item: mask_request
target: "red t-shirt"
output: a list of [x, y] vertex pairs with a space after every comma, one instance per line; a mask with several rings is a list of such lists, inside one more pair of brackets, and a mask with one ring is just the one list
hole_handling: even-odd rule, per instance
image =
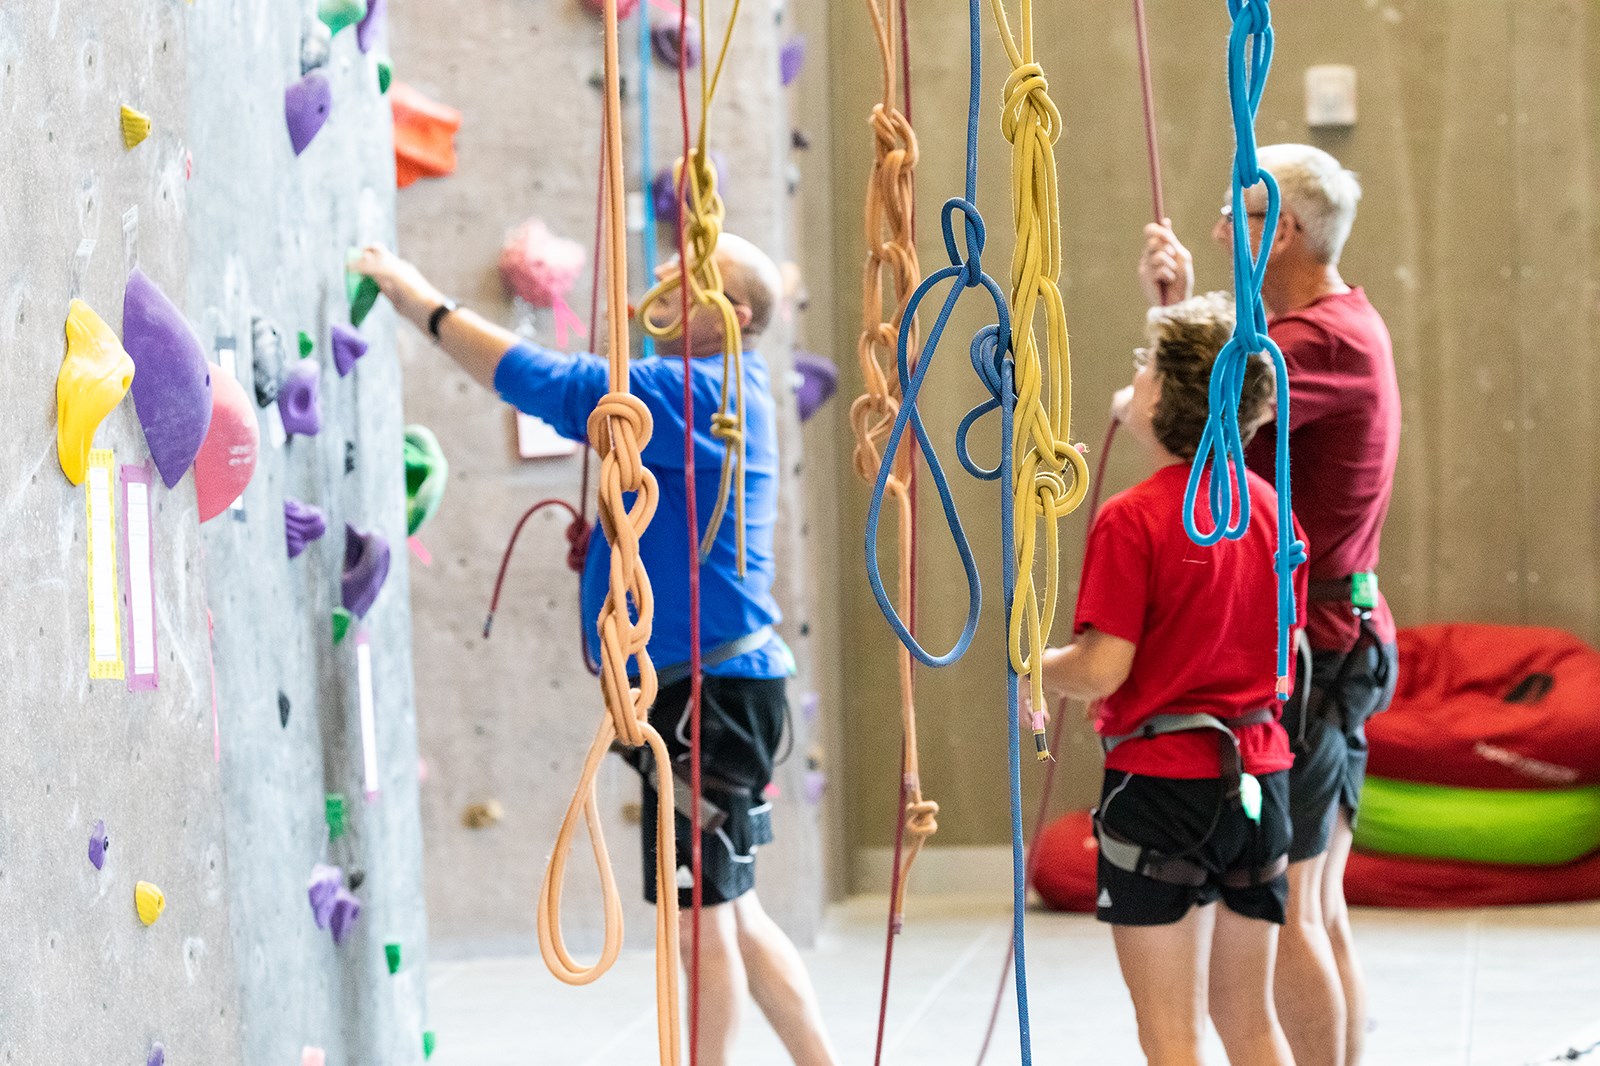
[[[1265, 480], [1248, 473], [1252, 517], [1244, 537], [1201, 548], [1185, 532], [1181, 513], [1190, 464], [1172, 464], [1105, 503], [1090, 533], [1075, 621], [1075, 633], [1091, 627], [1137, 645], [1128, 679], [1099, 705], [1095, 728], [1102, 737], [1133, 733], [1153, 714], [1207, 713], [1225, 720], [1265, 707], [1279, 708], [1276, 694], [1277, 603], [1274, 555], [1276, 548], [1276, 494]], [[1189, 731], [1124, 742], [1107, 756], [1106, 768], [1166, 778], [1205, 778], [1221, 776], [1219, 736], [1212, 731]], [[1237, 730], [1245, 769], [1255, 775], [1288, 769], [1292, 762], [1287, 734], [1277, 720]], [[1304, 605], [1304, 567], [1297, 575], [1297, 594]]]
[[[1381, 531], [1391, 499], [1401, 426], [1401, 405], [1390, 336], [1384, 322], [1358, 287], [1346, 293], [1326, 296], [1299, 310], [1274, 317], [1268, 332], [1283, 352], [1290, 379], [1290, 452], [1293, 508], [1307, 532], [1310, 580], [1334, 580], [1377, 568]], [[1309, 606], [1307, 634], [1313, 649], [1343, 651], [1352, 646], [1359, 630], [1348, 603], [1320, 602]], [[1261, 428], [1247, 451], [1248, 466], [1269, 480], [1273, 477], [1276, 423]], [[1372, 620], [1382, 641], [1395, 641], [1395, 623], [1381, 593]]]

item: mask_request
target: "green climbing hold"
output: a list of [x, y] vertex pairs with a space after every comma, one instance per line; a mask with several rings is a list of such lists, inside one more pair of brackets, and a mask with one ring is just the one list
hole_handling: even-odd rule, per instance
[[314, 340], [307, 332], [302, 330], [298, 332], [298, 347], [301, 358], [309, 357], [313, 352], [315, 347]]
[[437, 438], [423, 425], [410, 425], [405, 428], [403, 447], [407, 501], [407, 535], [411, 536], [439, 510], [448, 475], [449, 467]]
[[[347, 294], [350, 305], [350, 324], [359, 328], [382, 293], [376, 281], [370, 277], [347, 269]], [[360, 252], [351, 252], [351, 259], [355, 258]]]
[[401, 967], [401, 944], [394, 942], [385, 943], [385, 955], [388, 968], [391, 975], [397, 974]]
[[393, 79], [393, 72], [392, 63], [386, 59], [379, 59], [377, 63], [377, 75], [380, 94], [387, 94]]
[[367, 0], [320, 0], [318, 7], [318, 17], [329, 29], [331, 34], [338, 34], [341, 30], [358, 23], [366, 16], [368, 7]]
[[429, 1030], [423, 1032], [423, 1045], [425, 1060], [431, 1058], [436, 1046], [436, 1037], [434, 1031]]
[[353, 615], [343, 607], [337, 607], [332, 614], [333, 640], [334, 644], [339, 644], [345, 637], [353, 621]]
[[336, 840], [342, 837], [346, 831], [346, 799], [342, 793], [326, 793], [325, 798], [325, 817], [329, 831], [330, 840]]

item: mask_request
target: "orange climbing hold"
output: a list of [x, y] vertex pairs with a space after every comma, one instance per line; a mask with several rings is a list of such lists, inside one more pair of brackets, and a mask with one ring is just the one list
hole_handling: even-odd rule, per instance
[[396, 158], [397, 186], [404, 188], [421, 178], [447, 176], [455, 171], [457, 165], [454, 137], [461, 125], [463, 115], [455, 109], [431, 99], [402, 82], [394, 82], [390, 91]]

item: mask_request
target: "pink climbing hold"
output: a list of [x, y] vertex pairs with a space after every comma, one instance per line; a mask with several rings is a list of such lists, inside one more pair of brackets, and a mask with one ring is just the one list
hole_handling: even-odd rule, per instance
[[335, 894], [329, 919], [329, 925], [335, 945], [341, 946], [353, 930], [361, 914], [361, 904], [358, 898], [347, 889], [340, 887]]
[[285, 115], [291, 142], [296, 156], [302, 154], [327, 121], [332, 106], [332, 86], [328, 78], [319, 70], [313, 70], [287, 88], [285, 95]]
[[369, 344], [359, 332], [341, 324], [334, 324], [331, 328], [331, 344], [335, 366], [340, 376], [347, 376], [354, 365], [369, 349]]
[[580, 336], [587, 336], [582, 319], [571, 308], [568, 299], [578, 278], [582, 274], [587, 255], [583, 246], [574, 241], [553, 235], [542, 220], [535, 218], [527, 221], [507, 234], [500, 253], [499, 269], [504, 285], [534, 307], [553, 308], [557, 346], [565, 347], [569, 327]]
[[341, 580], [341, 601], [345, 609], [357, 618], [362, 618], [370, 610], [384, 583], [390, 567], [391, 555], [388, 542], [381, 533], [361, 531], [347, 522], [345, 559]]
[[317, 928], [327, 930], [332, 917], [335, 899], [343, 884], [343, 871], [338, 867], [320, 863], [314, 865], [308, 887], [308, 899]]
[[259, 428], [249, 396], [235, 379], [224, 373], [217, 376], [213, 383], [213, 409], [210, 427], [194, 463], [194, 471], [200, 522], [205, 522], [227, 510], [244, 491], [255, 471], [259, 448]]
[[292, 559], [302, 553], [307, 545], [325, 535], [327, 527], [324, 513], [318, 508], [293, 498], [285, 498], [284, 503], [287, 556]]
[[168, 489], [174, 487], [195, 459], [207, 435], [212, 416], [213, 404], [210, 368], [201, 345], [182, 313], [147, 276], [135, 267], [126, 282], [123, 311], [123, 346], [134, 361], [136, 372], [130, 389], [149, 450]]
[[356, 35], [359, 48], [364, 53], [370, 52], [376, 41], [386, 15], [387, 0], [370, 0], [367, 13], [356, 26]]
[[326, 1066], [326, 1051], [320, 1047], [304, 1046], [302, 1052], [301, 1066]]
[[292, 368], [281, 383], [277, 400], [283, 426], [289, 433], [307, 436], [316, 435], [321, 427], [319, 390], [321, 369], [315, 360], [303, 359]]

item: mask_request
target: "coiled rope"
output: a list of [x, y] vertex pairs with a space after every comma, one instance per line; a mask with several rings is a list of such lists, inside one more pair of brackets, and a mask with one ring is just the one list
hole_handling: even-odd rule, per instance
[[[1261, 290], [1282, 205], [1277, 181], [1258, 164], [1254, 123], [1271, 63], [1273, 44], [1269, 0], [1226, 0], [1232, 24], [1229, 40], [1227, 74], [1236, 148], [1231, 174], [1232, 246], [1237, 319], [1234, 333], [1215, 361], [1208, 392], [1208, 417], [1186, 487], [1183, 522], [1188, 536], [1201, 547], [1244, 536], [1250, 521], [1250, 499], [1238, 413], [1246, 370], [1255, 354], [1266, 353], [1273, 364], [1277, 390], [1275, 478], [1277, 493], [1277, 549], [1275, 556], [1278, 610], [1277, 695], [1281, 701], [1289, 696], [1290, 633], [1297, 616], [1293, 582], [1294, 570], [1306, 561], [1306, 545], [1295, 537], [1292, 514], [1289, 445], [1289, 384], [1285, 358], [1269, 334]], [[1263, 183], [1268, 197], [1260, 250], [1252, 255], [1244, 190]], [[1201, 484], [1210, 478], [1204, 515], [1199, 499]], [[1202, 519], [1212, 527], [1202, 532]]]
[[[1014, 326], [1013, 347], [1018, 410], [1013, 447], [1015, 510], [1022, 517], [1016, 549], [1016, 585], [1012, 593], [1023, 609], [1010, 615], [1008, 641], [1013, 670], [1028, 677], [1035, 710], [1032, 723], [1037, 759], [1049, 759], [1044, 726], [1044, 696], [1041, 652], [1047, 645], [1059, 598], [1059, 520], [1077, 508], [1087, 493], [1090, 478], [1082, 452], [1070, 442], [1071, 372], [1065, 309], [1059, 286], [1061, 267], [1061, 226], [1054, 145], [1062, 130], [1061, 114], [1049, 94], [1045, 73], [1034, 57], [1033, 0], [1020, 0], [1020, 40], [1013, 35], [1003, 0], [991, 0], [991, 8], [1012, 69], [1005, 85], [1001, 129], [1012, 148], [1012, 204], [1015, 230], [1010, 297]], [[1042, 594], [1035, 584], [1034, 566], [1040, 524], [1044, 531], [1044, 580]], [[1043, 318], [1045, 341], [1042, 353], [1034, 328], [1035, 318]]]
[[[899, 387], [889, 376], [908, 300], [921, 278], [914, 233], [914, 182], [918, 151], [916, 137], [909, 118], [909, 85], [897, 87], [893, 6], [887, 14], [877, 0], [865, 0], [882, 61], [882, 99], [873, 106], [870, 119], [875, 157], [865, 193], [864, 226], [867, 249], [862, 280], [863, 330], [858, 341], [858, 360], [864, 379], [863, 392], [851, 405], [850, 416], [855, 438], [854, 463], [858, 476], [871, 485], [883, 463], [882, 445], [900, 407]], [[874, 1063], [882, 1062], [895, 937], [903, 926], [904, 898], [912, 866], [926, 841], [937, 831], [938, 804], [923, 797], [920, 780], [912, 656], [902, 644], [897, 655], [902, 741], [888, 919]], [[907, 441], [892, 457], [884, 494], [894, 502], [898, 609], [915, 630], [915, 486], [913, 449]], [[908, 361], [916, 363], [917, 328], [913, 321], [908, 335]], [[906, 39], [906, 14], [902, 0], [899, 17], [902, 44]], [[893, 305], [885, 315], [885, 286]], [[905, 110], [898, 106], [904, 91]]]
[[[902, 314], [896, 350], [901, 402], [886, 440], [866, 524], [865, 550], [868, 578], [880, 608], [893, 631], [916, 659], [930, 666], [944, 666], [959, 659], [970, 645], [981, 613], [982, 592], [975, 561], [946, 476], [922, 420], [917, 399], [952, 313], [965, 290], [983, 288], [993, 305], [997, 322], [978, 331], [969, 348], [970, 362], [991, 396], [963, 418], [956, 439], [958, 460], [976, 478], [1014, 484], [1013, 456], [1015, 392], [1009, 311], [999, 285], [981, 269], [981, 255], [986, 238], [983, 220], [976, 205], [979, 109], [981, 86], [981, 20], [978, 0], [969, 0], [969, 90], [967, 124], [965, 196], [946, 200], [941, 211], [941, 228], [950, 264], [929, 275], [915, 289]], [[960, 634], [949, 651], [936, 655], [920, 645], [885, 588], [879, 566], [878, 543], [884, 499], [904, 434], [909, 425], [924, 455], [966, 577], [969, 609]], [[1013, 919], [1021, 1059], [1023, 1066], [1032, 1066], [1023, 938], [1025, 881], [1022, 858], [1018, 676], [1007, 654], [1007, 707], [1013, 840]], [[1002, 490], [1001, 501], [1004, 596], [1008, 634], [1012, 619], [1013, 586], [1016, 579], [1015, 494]], [[966, 440], [977, 421], [997, 407], [1001, 413], [1000, 465], [993, 470], [983, 468], [972, 457]], [[950, 288], [914, 368], [910, 361], [911, 333], [918, 306], [935, 287], [948, 282]], [[964, 253], [955, 236], [955, 219], [959, 213], [964, 231]]]
[[[649, 578], [639, 556], [639, 539], [657, 507], [657, 482], [640, 457], [653, 427], [648, 407], [629, 392], [625, 196], [622, 149], [616, 0], [604, 5], [606, 228], [609, 391], [591, 414], [587, 434], [600, 456], [599, 517], [611, 546], [609, 589], [598, 620], [601, 657], [601, 686], [607, 712], [588, 751], [579, 783], [561, 824], [539, 895], [538, 930], [541, 953], [553, 975], [571, 985], [589, 984], [614, 964], [622, 945], [622, 906], [606, 849], [597, 804], [597, 772], [614, 738], [634, 748], [648, 743], [659, 766], [670, 767], [666, 745], [647, 720], [657, 692], [656, 672], [647, 650], [653, 616], [653, 600]], [[662, 1064], [679, 1063], [678, 930], [674, 809], [669, 802], [658, 806], [656, 942], [658, 1037]], [[580, 813], [586, 824], [601, 885], [604, 916], [604, 944], [598, 962], [582, 965], [569, 954], [560, 931], [560, 904], [565, 871]], [[630, 657], [636, 662], [640, 681], [635, 688], [627, 676]], [[624, 498], [635, 493], [631, 508]]]
[[[678, 268], [647, 291], [638, 303], [637, 316], [642, 332], [658, 341], [678, 336], [685, 331], [689, 316], [680, 312], [664, 323], [654, 322], [649, 311], [684, 285], [689, 288], [691, 308], [707, 308], [721, 317], [724, 341], [722, 385], [718, 410], [712, 416], [711, 432], [724, 446], [717, 499], [700, 543], [702, 560], [709, 554], [732, 499], [736, 524], [737, 572], [742, 579], [746, 569], [745, 532], [745, 408], [743, 390], [741, 330], [732, 304], [726, 295], [715, 255], [725, 216], [725, 207], [716, 187], [716, 177], [708, 152], [709, 115], [728, 54], [741, 2], [734, 0], [715, 65], [701, 64], [700, 124], [695, 148], [674, 163], [674, 180], [680, 197], [688, 196], [683, 211], [684, 251]], [[702, 54], [710, 55], [706, 48], [707, 4], [699, 0], [699, 28]], [[686, 24], [680, 21], [680, 32], [687, 32]]]

